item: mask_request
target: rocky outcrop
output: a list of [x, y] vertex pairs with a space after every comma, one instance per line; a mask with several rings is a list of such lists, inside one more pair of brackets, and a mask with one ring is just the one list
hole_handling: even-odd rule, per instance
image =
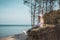
[[33, 28], [27, 31], [28, 35], [28, 38], [25, 40], [60, 40], [60, 25], [55, 25], [57, 26], [50, 26], [52, 27], [48, 26], [50, 27], [38, 28]]

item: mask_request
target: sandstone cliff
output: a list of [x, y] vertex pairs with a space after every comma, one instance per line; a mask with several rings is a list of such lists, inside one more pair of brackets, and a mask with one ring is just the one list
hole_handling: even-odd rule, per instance
[[60, 40], [60, 25], [57, 25], [53, 27], [54, 26], [49, 27], [51, 26], [48, 27], [40, 28], [33, 28], [27, 31], [28, 35], [28, 36], [26, 40]]
[[56, 10], [58, 11], [52, 11], [48, 13], [44, 14], [44, 23], [47, 24], [60, 24], [60, 10]]
[[[54, 11], [44, 14], [44, 23], [45, 23], [43, 28], [40, 28], [36, 27], [32, 28], [27, 31], [28, 35], [28, 38], [25, 40], [60, 40], [60, 10], [56, 10], [58, 11]], [[46, 25], [45, 26], [45, 24], [46, 24]]]

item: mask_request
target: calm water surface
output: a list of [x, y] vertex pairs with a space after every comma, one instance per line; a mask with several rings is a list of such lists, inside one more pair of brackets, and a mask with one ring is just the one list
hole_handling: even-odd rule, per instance
[[23, 32], [24, 31], [26, 31], [32, 27], [30, 26], [0, 26], [0, 37], [9, 36], [10, 35], [19, 34]]

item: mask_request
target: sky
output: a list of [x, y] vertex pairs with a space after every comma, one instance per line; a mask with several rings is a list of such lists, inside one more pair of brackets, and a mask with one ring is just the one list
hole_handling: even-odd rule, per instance
[[30, 18], [31, 20], [30, 15], [31, 17], [29, 10], [29, 6], [28, 8], [25, 4], [24, 6], [23, 0], [0, 0], [0, 26], [1, 24], [4, 25], [19, 25], [23, 24], [21, 25], [27, 24], [31, 24]]
[[[23, 24], [21, 25], [27, 24], [25, 25], [29, 24], [30, 26], [31, 22], [31, 15], [29, 11], [31, 9], [26, 5], [24, 5], [23, 0], [0, 0], [0, 25], [19, 25]], [[53, 9], [58, 9], [59, 7], [58, 6]], [[57, 3], [56, 4], [57, 6]]]

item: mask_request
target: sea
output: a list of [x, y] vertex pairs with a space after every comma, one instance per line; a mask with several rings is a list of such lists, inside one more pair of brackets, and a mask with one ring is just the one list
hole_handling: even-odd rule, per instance
[[17, 34], [23, 33], [23, 31], [26, 31], [30, 29], [32, 27], [30, 25], [26, 26], [28, 25], [12, 25], [14, 26], [10, 25], [4, 25], [0, 26], [0, 37], [4, 37]]

